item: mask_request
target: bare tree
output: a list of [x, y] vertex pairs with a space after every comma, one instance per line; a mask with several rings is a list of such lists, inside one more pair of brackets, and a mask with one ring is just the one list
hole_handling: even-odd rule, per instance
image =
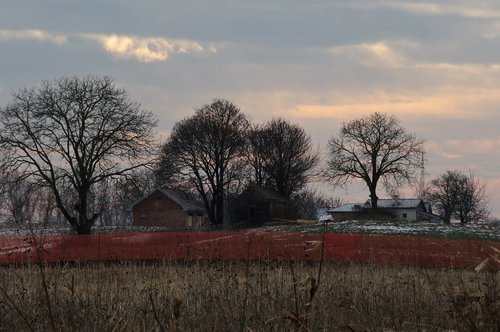
[[130, 209], [133, 203], [140, 199], [160, 186], [154, 171], [148, 168], [141, 169], [135, 170], [125, 176], [117, 179], [108, 185], [106, 197], [102, 197], [110, 207], [109, 212], [102, 221], [109, 224], [125, 224], [131, 222], [131, 213]]
[[261, 186], [274, 186], [270, 175], [265, 172], [264, 166], [266, 162], [266, 158], [263, 152], [266, 148], [267, 140], [262, 134], [262, 128], [256, 126], [248, 130], [247, 135], [248, 142], [247, 146], [248, 150], [247, 155], [248, 160], [248, 164], [251, 170], [249, 176], [252, 183]]
[[299, 192], [304, 186], [313, 174], [313, 170], [319, 161], [319, 153], [313, 150], [311, 139], [302, 128], [283, 119], [277, 119], [272, 120], [263, 126], [258, 126], [249, 132], [249, 146], [250, 150], [249, 157], [253, 172], [254, 181], [259, 185], [272, 185], [278, 192], [287, 197]]
[[488, 222], [490, 215], [490, 210], [488, 206], [489, 200], [488, 194], [486, 189], [486, 185], [482, 183], [476, 178], [472, 172], [471, 172], [466, 183], [461, 192], [459, 204], [457, 211], [457, 216], [461, 223], [482, 222]]
[[[107, 77], [100, 78], [88, 76], [83, 78], [73, 77], [43, 82], [39, 88], [21, 90], [13, 95], [14, 100], [0, 111], [1, 132], [0, 137], [0, 148], [8, 153], [7, 163], [9, 167], [38, 184], [50, 188], [58, 208], [75, 231], [80, 234], [88, 234], [101, 211], [89, 211], [89, 198], [96, 184], [109, 178], [118, 177], [147, 163], [147, 158], [154, 144], [153, 138], [156, 121], [152, 113], [142, 110], [139, 104], [129, 100], [125, 90], [116, 87], [112, 80]], [[63, 195], [63, 189], [71, 189], [71, 201], [67, 201], [68, 195]]]
[[39, 188], [36, 198], [38, 202], [39, 209], [38, 210], [38, 221], [45, 225], [49, 223], [54, 223], [59, 221], [54, 217], [54, 212], [57, 208], [54, 196], [50, 189], [45, 187], [46, 188]]
[[30, 222], [32, 221], [38, 207], [37, 190], [38, 188], [34, 185], [23, 179], [19, 179], [14, 181], [9, 181], [4, 184], [4, 192], [3, 203], [9, 214], [7, 220], [16, 224], [20, 224]]
[[14, 173], [12, 174], [2, 174], [0, 180], [0, 209], [3, 213], [2, 217], [2, 221], [12, 222], [16, 224], [31, 223], [39, 223], [46, 224], [53, 221], [53, 214], [55, 207], [53, 196], [51, 192], [45, 188], [38, 185]]
[[476, 179], [471, 171], [468, 175], [460, 171], [455, 170], [446, 172], [431, 182], [430, 194], [430, 198], [441, 214], [444, 221], [449, 223], [452, 217], [458, 219], [461, 223], [480, 222], [488, 220], [490, 212], [488, 206], [488, 196], [486, 190], [486, 186]]
[[364, 181], [370, 192], [370, 196], [373, 208], [377, 209], [378, 205], [377, 186], [381, 179], [389, 184], [401, 185], [412, 180], [416, 169], [421, 165], [421, 155], [424, 149], [424, 141], [416, 138], [415, 134], [409, 134], [400, 124], [398, 118], [377, 112], [365, 118], [358, 119], [343, 124], [338, 137], [332, 137], [328, 143], [329, 153], [328, 166], [326, 175], [337, 184], [342, 185], [353, 179], [358, 179]]
[[299, 216], [298, 218], [315, 220], [319, 217], [318, 212], [322, 209], [334, 208], [339, 206], [343, 204], [343, 200], [338, 197], [327, 197], [314, 188], [303, 188], [300, 192], [296, 193], [291, 197], [291, 201], [297, 209]]
[[238, 107], [227, 100], [221, 99], [216, 99], [211, 104], [207, 104], [195, 110], [195, 115], [176, 123], [169, 138], [162, 148], [159, 168], [165, 170], [166, 178], [175, 183], [184, 182], [195, 188], [203, 200], [210, 222], [214, 224], [222, 224], [224, 214], [224, 204], [226, 192], [234, 182], [240, 181], [244, 163], [245, 147], [245, 133], [249, 126], [248, 120]]
[[446, 173], [431, 181], [431, 185], [428, 190], [427, 196], [433, 203], [443, 218], [444, 222], [449, 223], [453, 215], [459, 200], [457, 193], [457, 187], [459, 183], [465, 181], [463, 174], [457, 171], [447, 171]]

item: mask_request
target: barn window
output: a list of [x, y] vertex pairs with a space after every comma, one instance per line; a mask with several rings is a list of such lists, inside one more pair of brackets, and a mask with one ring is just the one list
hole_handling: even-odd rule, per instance
[[140, 219], [146, 219], [146, 214], [145, 213], [141, 213], [140, 215]]
[[407, 213], [403, 213], [402, 216], [403, 218], [407, 218]]

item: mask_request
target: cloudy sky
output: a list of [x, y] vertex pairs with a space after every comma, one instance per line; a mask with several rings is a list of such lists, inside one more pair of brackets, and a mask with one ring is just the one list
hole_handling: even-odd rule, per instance
[[[21, 88], [37, 86], [42, 80], [64, 76], [93, 74], [110, 76], [129, 91], [131, 97], [159, 116], [159, 131], [165, 138], [175, 122], [191, 114], [193, 110], [217, 97], [230, 99], [256, 122], [263, 122], [279, 115], [303, 126], [319, 147], [325, 148], [329, 138], [337, 133], [341, 123], [379, 111], [397, 116], [409, 131], [426, 140], [428, 179], [450, 169], [471, 170], [488, 185], [494, 215], [500, 215], [500, 2], [493, 0], [389, 1], [367, 0], [197, 0], [1, 0], [0, 8], [0, 106], [11, 101], [11, 93]], [[338, 190], [334, 193], [348, 201], [368, 199], [367, 191], [353, 187], [350, 191]]]

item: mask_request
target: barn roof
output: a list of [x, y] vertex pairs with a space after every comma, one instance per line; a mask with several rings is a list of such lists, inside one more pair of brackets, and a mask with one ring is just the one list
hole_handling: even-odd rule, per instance
[[191, 199], [183, 192], [179, 190], [162, 188], [158, 188], [138, 200], [131, 205], [130, 210], [131, 210], [138, 204], [148, 198], [155, 193], [158, 192], [162, 194], [170, 199], [180, 205], [183, 210], [188, 213], [205, 213], [205, 210], [201, 202]]
[[163, 194], [171, 199], [177, 203], [182, 207], [184, 211], [189, 212], [203, 213], [205, 210], [201, 202], [191, 199], [183, 192], [179, 190], [169, 189], [159, 189]]
[[254, 199], [263, 200], [267, 200], [283, 202], [288, 202], [289, 200], [283, 195], [278, 192], [272, 188], [262, 186], [254, 185], [250, 185], [244, 192], [244, 194], [249, 196], [253, 198]]

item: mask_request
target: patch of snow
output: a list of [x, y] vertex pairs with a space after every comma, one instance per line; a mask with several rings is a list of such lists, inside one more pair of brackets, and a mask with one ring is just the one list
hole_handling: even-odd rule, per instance
[[333, 221], [333, 219], [331, 215], [329, 214], [324, 214], [326, 215], [322, 215], [319, 217], [319, 221]]

